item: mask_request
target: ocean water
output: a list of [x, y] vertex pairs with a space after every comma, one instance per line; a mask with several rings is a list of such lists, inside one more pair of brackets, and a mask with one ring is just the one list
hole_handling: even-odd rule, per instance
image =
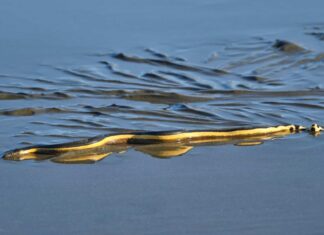
[[[12, 149], [38, 144], [50, 144], [74, 141], [98, 135], [134, 131], [200, 130], [293, 124], [308, 126], [315, 122], [323, 125], [324, 109], [324, 22], [322, 1], [241, 1], [235, 0], [199, 1], [100, 1], [31, 1], [3, 0], [0, 9], [0, 154]], [[324, 140], [322, 135], [315, 136], [305, 132], [268, 140], [253, 146], [238, 146], [232, 143], [197, 145], [179, 149], [184, 150], [163, 159], [140, 147], [123, 149], [91, 164], [61, 164], [51, 158], [25, 161], [0, 161], [0, 234], [261, 234], [324, 234], [323, 165]]]

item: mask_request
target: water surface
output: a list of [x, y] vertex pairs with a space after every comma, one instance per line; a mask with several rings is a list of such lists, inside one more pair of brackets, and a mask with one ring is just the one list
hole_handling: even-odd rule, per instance
[[[77, 140], [102, 134], [135, 131], [218, 129], [287, 124], [293, 123], [308, 126], [314, 122], [321, 124], [324, 115], [323, 58], [323, 39], [324, 27], [321, 1], [289, 1], [272, 3], [260, 1], [176, 1], [153, 3], [149, 1], [94, 1], [90, 3], [71, 1], [46, 2], [35, 0], [31, 2], [4, 1], [0, 10], [0, 121], [0, 151], [36, 144], [50, 144]], [[55, 234], [59, 233], [80, 234], [96, 233], [101, 234], [216, 234], [323, 234], [323, 177], [322, 166], [323, 137], [302, 133], [268, 141], [258, 146], [240, 147], [229, 144], [223, 145], [197, 146], [181, 156], [168, 159], [155, 158], [133, 148], [122, 154], [114, 154], [95, 164], [74, 165], [56, 164], [50, 161], [0, 162], [0, 234]]]

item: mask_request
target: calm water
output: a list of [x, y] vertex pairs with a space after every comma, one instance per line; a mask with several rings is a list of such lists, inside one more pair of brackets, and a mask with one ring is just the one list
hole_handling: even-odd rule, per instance
[[[308, 126], [315, 121], [323, 126], [324, 108], [324, 22], [322, 1], [210, 1], [112, 1], [44, 1], [36, 0], [25, 2], [4, 0], [0, 6], [0, 153], [15, 148], [36, 144], [62, 143], [102, 134], [139, 130], [143, 131], [212, 129], [287, 124], [292, 123]], [[182, 156], [168, 159], [155, 158], [134, 149], [121, 154], [114, 154], [95, 164], [60, 165], [50, 161], [24, 161], [20, 162], [0, 161], [0, 234], [260, 234], [324, 234], [324, 216], [323, 161], [324, 137], [302, 133], [270, 141], [258, 146], [242, 147], [231, 145], [197, 146]]]

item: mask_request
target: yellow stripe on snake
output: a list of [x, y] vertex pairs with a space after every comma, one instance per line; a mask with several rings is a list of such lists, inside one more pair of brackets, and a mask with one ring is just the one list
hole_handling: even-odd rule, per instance
[[125, 151], [131, 147], [155, 157], [166, 158], [183, 155], [195, 146], [205, 144], [220, 144], [233, 143], [241, 146], [261, 144], [264, 140], [277, 138], [297, 133], [302, 131], [306, 131], [316, 135], [324, 129], [317, 124], [313, 124], [310, 129], [297, 125], [286, 125], [241, 129], [219, 130], [185, 131], [179, 132], [172, 131], [160, 132], [138, 132], [108, 135], [104, 136], [100, 136], [76, 142], [52, 145], [39, 145], [8, 151], [2, 157], [7, 160], [26, 160], [30, 159], [39, 160], [50, 159], [55, 162], [62, 163], [92, 163], [103, 159], [112, 153], [119, 153]]

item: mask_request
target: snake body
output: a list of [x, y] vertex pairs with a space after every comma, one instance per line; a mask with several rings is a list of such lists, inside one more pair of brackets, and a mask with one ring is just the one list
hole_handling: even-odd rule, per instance
[[315, 133], [320, 132], [323, 128], [314, 123], [310, 129], [308, 129], [302, 126], [291, 124], [293, 125], [284, 125], [265, 127], [261, 127], [241, 129], [211, 130], [179, 131], [168, 131], [146, 132], [134, 132], [118, 134], [98, 136], [80, 141], [51, 145], [38, 145], [12, 150], [7, 152], [3, 155], [3, 159], [12, 160], [33, 159], [29, 156], [38, 155], [49, 155], [62, 154], [77, 151], [89, 151], [107, 146], [120, 145], [147, 145], [169, 143], [201, 143], [224, 142], [234, 140], [238, 140], [246, 138], [254, 138], [279, 135], [280, 136], [286, 135], [306, 130]]

